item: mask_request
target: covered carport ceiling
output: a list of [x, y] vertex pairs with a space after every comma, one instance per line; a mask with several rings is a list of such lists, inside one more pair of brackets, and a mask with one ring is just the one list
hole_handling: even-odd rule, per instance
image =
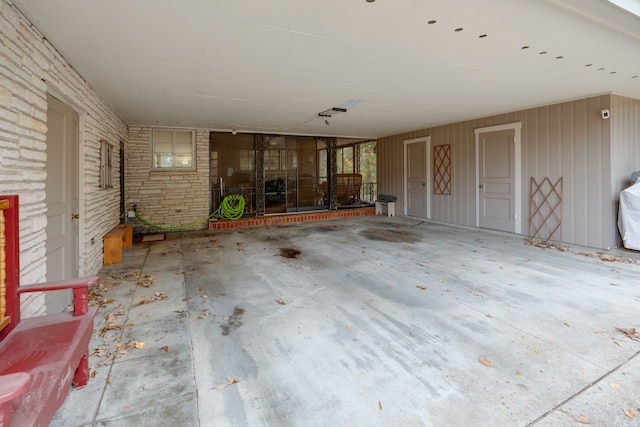
[[[640, 98], [640, 18], [603, 0], [469, 0], [435, 1], [413, 0], [325, 0], [316, 3], [293, 0], [250, 1], [246, 0], [191, 0], [182, 2], [163, 0], [55, 0], [14, 0], [15, 4], [106, 100], [116, 113], [129, 125], [181, 126], [243, 131], [361, 137], [376, 137], [605, 93]], [[332, 107], [347, 107], [348, 111], [325, 120], [317, 113]]]

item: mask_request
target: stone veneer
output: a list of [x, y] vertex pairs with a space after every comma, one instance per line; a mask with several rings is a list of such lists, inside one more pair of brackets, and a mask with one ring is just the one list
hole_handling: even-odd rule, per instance
[[[209, 140], [210, 134], [208, 129], [196, 129], [196, 171], [169, 170], [165, 171], [152, 170], [152, 145], [151, 140], [152, 128], [131, 126], [129, 130], [125, 176], [125, 206], [128, 211], [133, 210], [135, 205], [140, 216], [152, 223], [166, 227], [177, 227], [194, 223], [206, 218], [209, 214], [210, 204]], [[137, 220], [128, 219], [134, 226], [134, 234], [154, 232], [159, 231]], [[203, 220], [202, 224], [190, 229], [207, 229], [207, 222]]]
[[[83, 167], [81, 174], [84, 222], [81, 226], [81, 274], [94, 274], [102, 267], [102, 236], [119, 221], [119, 180], [117, 168], [113, 189], [99, 189], [100, 140], [104, 139], [116, 145], [127, 140], [127, 127], [55, 48], [9, 0], [0, 0], [0, 193], [20, 195], [20, 240], [21, 250], [20, 267], [22, 283], [38, 283], [46, 279], [46, 205], [45, 201], [47, 106], [47, 93], [63, 101], [78, 112], [80, 120], [80, 151]], [[40, 294], [22, 299], [22, 315], [26, 317], [44, 313], [44, 297]], [[115, 164], [119, 164], [119, 155], [116, 149]]]

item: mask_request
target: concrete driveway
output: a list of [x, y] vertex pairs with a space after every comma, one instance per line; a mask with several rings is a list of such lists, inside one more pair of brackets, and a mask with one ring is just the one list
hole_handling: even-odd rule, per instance
[[595, 250], [573, 247], [563, 251], [526, 245], [522, 236], [440, 225], [408, 218], [364, 217], [245, 230], [174, 234], [164, 241], [140, 244], [125, 253], [125, 264], [103, 269], [103, 287], [94, 295], [101, 308], [92, 345], [95, 376], [86, 389], [73, 391], [51, 425], [141, 426], [145, 425], [224, 426], [640, 426], [640, 333], [640, 265], [636, 251], [598, 254]]

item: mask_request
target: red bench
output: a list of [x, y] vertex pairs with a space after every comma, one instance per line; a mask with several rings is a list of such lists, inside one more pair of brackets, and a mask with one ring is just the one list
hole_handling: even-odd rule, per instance
[[[86, 385], [89, 379], [88, 348], [93, 330], [93, 322], [98, 308], [88, 308], [88, 287], [99, 282], [99, 277], [88, 277], [30, 285], [19, 285], [19, 233], [18, 196], [0, 196], [0, 426], [46, 426], [64, 401], [72, 384], [77, 387]], [[73, 311], [30, 318], [20, 319], [20, 295], [24, 293], [52, 291], [63, 289], [73, 289]]]

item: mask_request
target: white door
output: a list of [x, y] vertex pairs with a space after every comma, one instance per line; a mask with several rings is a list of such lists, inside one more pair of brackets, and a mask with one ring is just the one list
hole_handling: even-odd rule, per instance
[[405, 215], [427, 218], [427, 154], [428, 138], [421, 138], [423, 139], [405, 141]]
[[[78, 161], [79, 119], [77, 113], [71, 108], [55, 98], [48, 96], [46, 155], [47, 153], [46, 169], [47, 173], [46, 184], [47, 225], [46, 230], [47, 281], [77, 277], [79, 272], [79, 198]], [[59, 291], [46, 294], [46, 313], [60, 312], [71, 303], [72, 296], [70, 291]]]
[[516, 200], [515, 129], [505, 129], [496, 131], [480, 133], [479, 138], [479, 226], [483, 228], [515, 232]]

